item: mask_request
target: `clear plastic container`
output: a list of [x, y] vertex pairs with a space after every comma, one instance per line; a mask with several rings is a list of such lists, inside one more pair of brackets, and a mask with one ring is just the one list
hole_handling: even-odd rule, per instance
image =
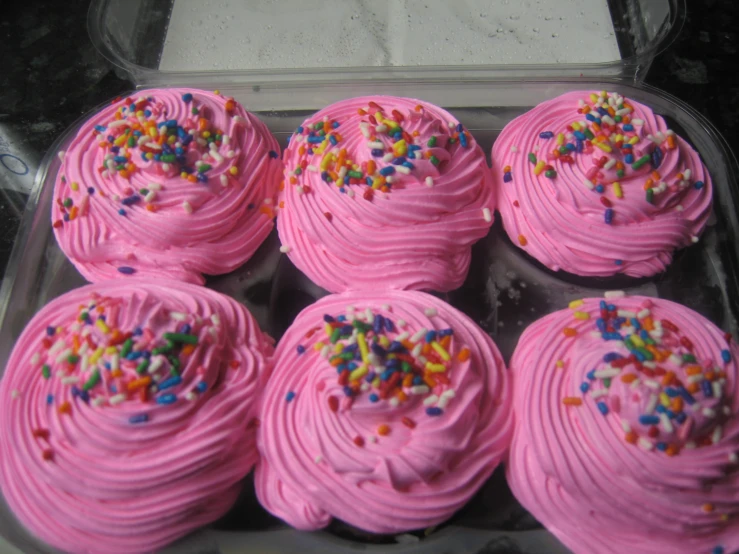
[[[648, 105], [666, 118], [672, 128], [696, 147], [714, 179], [714, 214], [700, 242], [678, 253], [666, 272], [653, 278], [635, 280], [630, 278], [586, 279], [554, 273], [541, 267], [508, 240], [499, 223], [474, 247], [471, 273], [462, 288], [445, 295], [445, 299], [472, 317], [495, 339], [507, 360], [526, 325], [577, 297], [600, 294], [613, 288], [676, 300], [701, 313], [721, 327], [736, 334], [739, 309], [739, 223], [737, 219], [737, 162], [714, 127], [687, 105], [651, 87], [614, 80], [593, 79], [553, 80], [477, 80], [460, 83], [399, 81], [391, 78], [360, 84], [343, 82], [264, 85], [226, 84], [220, 88], [258, 113], [284, 146], [290, 133], [312, 112], [332, 102], [360, 94], [391, 94], [418, 97], [449, 109], [477, 139], [487, 154], [505, 123], [539, 103], [573, 89], [611, 90]], [[288, 528], [260, 509], [247, 478], [244, 498], [223, 520], [173, 545], [167, 552], [220, 552], [224, 553], [307, 552], [338, 554], [358, 551], [412, 554], [473, 553], [499, 553], [554, 554], [567, 552], [554, 537], [545, 531], [518, 505], [506, 487], [503, 472], [499, 469], [472, 501], [439, 530], [420, 540], [414, 535], [401, 535], [394, 544], [369, 544], [351, 539], [338, 529], [306, 534]], [[60, 138], [42, 162], [0, 292], [0, 368], [5, 365], [13, 345], [26, 323], [46, 302], [84, 282], [59, 249], [51, 228], [50, 210], [53, 199], [53, 183], [60, 164], [56, 153], [67, 145], [79, 127], [75, 124]], [[231, 274], [210, 279], [207, 285], [237, 298], [253, 311], [263, 328], [278, 338], [300, 309], [324, 293], [299, 274], [279, 252], [274, 234], [249, 263]], [[0, 534], [27, 554], [48, 552], [16, 522], [5, 506], [0, 506]]]
[[668, 46], [681, 29], [685, 18], [685, 0], [470, 0], [450, 2], [446, 0], [373, 0], [324, 0], [315, 3], [302, 0], [101, 0], [92, 2], [87, 24], [95, 46], [139, 85], [163, 85], [232, 82], [258, 85], [280, 81], [302, 81], [337, 80], [356, 82], [378, 78], [446, 80], [557, 76], [617, 76], [641, 81], [655, 55]]

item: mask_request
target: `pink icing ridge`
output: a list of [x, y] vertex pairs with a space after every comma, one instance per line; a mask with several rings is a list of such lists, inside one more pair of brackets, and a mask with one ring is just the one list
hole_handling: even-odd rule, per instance
[[[126, 99], [115, 101], [85, 122], [66, 152], [56, 181], [54, 194], [57, 201], [52, 208], [55, 234], [62, 250], [87, 280], [92, 282], [125, 276], [117, 270], [120, 266], [133, 268], [137, 275], [162, 277], [198, 283], [204, 282], [202, 274], [222, 274], [233, 270], [249, 259], [272, 229], [272, 207], [261, 209], [263, 203], [272, 204], [277, 193], [280, 169], [279, 146], [264, 124], [235, 101], [230, 113], [225, 108], [230, 99], [207, 91], [189, 89], [157, 89], [131, 94], [130, 99], [154, 98], [143, 109], [150, 110], [158, 123], [176, 119], [180, 126], [197, 127], [199, 121], [209, 120], [211, 132], [221, 129], [229, 138], [228, 144], [221, 143], [216, 152], [220, 160], [208, 154], [208, 182], [190, 182], [181, 176], [178, 165], [172, 163], [167, 171], [159, 161], [142, 161], [142, 146], [132, 146], [130, 159], [138, 168], [129, 178], [103, 170], [109, 150], [98, 145], [110, 135], [117, 137], [125, 127], [109, 128], [100, 134], [96, 126], [105, 127], [113, 121], [116, 111], [125, 106]], [[196, 139], [186, 146], [187, 162], [191, 168], [209, 147], [198, 144]], [[73, 201], [77, 211], [74, 221], [63, 221], [73, 208], [65, 209], [61, 204], [67, 197]], [[149, 188], [152, 182], [162, 187], [149, 202], [139, 190]], [[123, 205], [122, 200], [137, 194], [141, 199], [132, 206]], [[184, 102], [183, 94], [192, 94], [193, 100]], [[185, 201], [192, 207], [192, 214], [185, 211]], [[190, 113], [193, 107], [200, 109], [197, 115]], [[128, 121], [139, 121], [132, 113]], [[229, 172], [236, 167], [236, 177]]]
[[[484, 154], [473, 138], [465, 131], [467, 147], [447, 142], [456, 132], [458, 121], [445, 110], [419, 100], [397, 97], [374, 96], [349, 99], [328, 106], [302, 123], [306, 134], [312, 125], [325, 119], [341, 124], [333, 132], [341, 137], [336, 146], [326, 149], [337, 155], [342, 148], [346, 149], [348, 158], [360, 167], [373, 159], [379, 169], [393, 164], [371, 155], [370, 139], [360, 131], [360, 121], [368, 122], [370, 115], [359, 116], [358, 109], [368, 109], [373, 115], [378, 109], [369, 107], [370, 101], [379, 104], [386, 118], [393, 119], [393, 109], [404, 118], [400, 123], [422, 151], [431, 151], [441, 162], [437, 168], [426, 158], [407, 159], [415, 166], [407, 175], [395, 173], [391, 191], [372, 190], [364, 178], [344, 187], [344, 195], [337, 186], [322, 179], [321, 165], [323, 154], [300, 154], [301, 147], [321, 146], [306, 143], [305, 134], [294, 133], [284, 157], [286, 183], [281, 198], [284, 203], [277, 224], [282, 243], [289, 248], [289, 258], [313, 281], [331, 292], [374, 287], [379, 280], [385, 288], [451, 290], [461, 286], [469, 269], [471, 245], [486, 234], [492, 224], [492, 214], [486, 219], [483, 209], [493, 212], [492, 183]], [[379, 132], [376, 137], [390, 150], [392, 138]], [[432, 135], [437, 136], [437, 145], [430, 149], [427, 144]], [[302, 161], [308, 162], [300, 175], [294, 175]], [[432, 178], [433, 187], [426, 186], [426, 177]], [[373, 124], [369, 133], [376, 136]]]
[[[256, 492], [265, 508], [299, 530], [314, 530], [327, 526], [333, 516], [372, 533], [394, 533], [431, 526], [444, 521], [465, 504], [495, 469], [508, 446], [512, 430], [511, 399], [507, 371], [496, 345], [469, 318], [431, 295], [410, 291], [389, 291], [381, 293], [353, 292], [327, 296], [301, 312], [278, 345], [274, 373], [263, 396], [258, 444], [262, 456], [255, 472]], [[367, 391], [359, 393], [349, 403], [337, 379], [337, 371], [314, 345], [323, 335], [323, 314], [343, 314], [350, 304], [360, 318], [367, 310], [395, 321], [397, 332], [408, 332], [411, 337], [421, 329], [454, 329], [452, 349], [469, 348], [469, 360], [460, 362], [454, 354], [448, 374], [449, 385], [438, 385], [426, 395], [414, 396], [407, 388], [409, 399], [393, 407], [391, 399], [372, 402]], [[436, 418], [425, 413], [424, 399], [450, 389], [456, 393]], [[343, 399], [336, 413], [329, 408], [329, 397]], [[412, 429], [401, 422], [408, 417], [416, 424]], [[391, 428], [385, 436], [378, 429], [383, 423]], [[364, 441], [362, 447], [353, 442], [358, 435]], [[289, 403], [286, 396], [290, 391], [296, 395]], [[306, 349], [302, 355], [296, 351], [298, 344]]]
[[[154, 284], [135, 278], [124, 283], [113, 281], [82, 287], [53, 300], [32, 319], [17, 341], [0, 384], [0, 454], [0, 483], [5, 499], [21, 522], [41, 539], [65, 551], [127, 553], [154, 551], [224, 514], [236, 500], [242, 479], [258, 460], [254, 427], [249, 424], [257, 414], [256, 395], [264, 386], [271, 368], [272, 343], [243, 306], [223, 295], [197, 286], [173, 281]], [[80, 390], [93, 369], [82, 372], [82, 359], [73, 367], [63, 360], [55, 361], [59, 353], [34, 359], [36, 352], [47, 352], [42, 345], [48, 326], [64, 325], [75, 318], [91, 300], [104, 307], [109, 333], [103, 334], [97, 323], [83, 326], [92, 330], [89, 336], [101, 346], [114, 336], [112, 329], [128, 330], [142, 326], [137, 345], [187, 322], [201, 341], [189, 358], [182, 353], [181, 383], [158, 393], [152, 390], [146, 403], [139, 398], [140, 391], [129, 392], [127, 399], [113, 406], [108, 403], [128, 382], [141, 376], [133, 369], [139, 362], [118, 361], [125, 377], [114, 380], [112, 372], [101, 368], [101, 381], [90, 389], [88, 403], [56, 374], [80, 375]], [[169, 392], [177, 395], [177, 402], [162, 405], [152, 400]], [[142, 375], [161, 376], [156, 382], [164, 383], [172, 374], [162, 369]], [[129, 417], [147, 413], [149, 421], [131, 424]], [[45, 362], [51, 366], [51, 379], [43, 379], [42, 366]], [[33, 430], [48, 430], [48, 439], [33, 436]], [[59, 413], [65, 401], [71, 404], [71, 413]], [[54, 342], [67, 336], [57, 332], [50, 340]], [[42, 455], [47, 449], [54, 458], [47, 462]], [[48, 394], [54, 395], [52, 404], [46, 404]], [[113, 383], [119, 388], [115, 394], [109, 387]]]
[[[612, 301], [618, 309], [638, 312], [648, 307], [652, 321], [663, 321], [663, 334], [657, 347], [680, 355], [693, 353], [704, 371], [726, 372], [720, 396], [706, 397], [700, 390], [694, 393], [696, 412], [685, 402], [686, 423], [673, 419], [670, 430], [661, 423], [654, 426], [656, 437], [649, 437], [650, 426], [639, 421], [639, 415], [649, 415], [651, 395], [668, 389], [660, 383], [664, 376], [651, 378], [628, 365], [621, 373], [638, 373], [638, 385], [627, 384], [615, 375], [606, 395], [595, 399], [592, 392], [605, 389], [602, 379], [589, 380], [587, 372], [607, 369], [603, 357], [610, 352], [630, 355], [623, 342], [607, 341], [592, 333], [600, 312], [599, 299], [588, 299], [574, 310], [591, 315], [589, 320], [573, 319], [573, 310], [560, 310], [537, 321], [523, 333], [510, 365], [514, 380], [514, 407], [516, 427], [507, 465], [508, 482], [517, 499], [573, 552], [656, 554], [680, 552], [710, 553], [719, 545], [727, 553], [739, 550], [739, 530], [735, 524], [739, 509], [739, 477], [736, 454], [739, 450], [738, 400], [735, 394], [739, 348], [728, 344], [724, 334], [704, 317], [680, 305], [666, 300], [631, 297]], [[657, 364], [688, 385], [690, 363], [681, 366], [668, 359]], [[643, 440], [655, 445], [660, 441], [677, 446], [675, 455], [644, 445]], [[565, 397], [582, 399], [581, 406], [564, 405]], [[569, 338], [562, 332], [565, 327], [577, 330], [577, 337]], [[604, 402], [608, 414], [603, 416], [596, 402]], [[680, 332], [668, 331], [666, 320], [674, 324]], [[634, 433], [635, 444], [627, 443], [627, 433]], [[588, 382], [589, 390], [584, 394], [579, 387]], [[712, 511], [703, 510], [710, 503]]]
[[[549, 268], [587, 276], [606, 276], [621, 273], [637, 277], [654, 275], [669, 266], [674, 250], [690, 245], [702, 231], [710, 214], [712, 195], [711, 179], [699, 156], [685, 140], [675, 136], [676, 148], [670, 149], [662, 142], [663, 159], [658, 169], [661, 179], [669, 188], [655, 195], [653, 205], [647, 201], [644, 186], [653, 169], [649, 162], [636, 171], [627, 163], [624, 178], [617, 177], [615, 168], [601, 170], [592, 180], [606, 187], [603, 195], [591, 190], [584, 183], [597, 169], [593, 162], [604, 156], [623, 162], [624, 156], [616, 147], [611, 154], [594, 147], [590, 153], [572, 154], [575, 163], [570, 165], [551, 157], [551, 151], [557, 147], [557, 133], [567, 133], [566, 127], [574, 121], [590, 123], [579, 111], [578, 101], [586, 99], [590, 106], [589, 91], [573, 91], [543, 103], [509, 123], [495, 142], [492, 153], [494, 178], [499, 196], [497, 204], [506, 230], [512, 241]], [[646, 106], [627, 98], [634, 111], [630, 117], [644, 120], [644, 125], [635, 125], [635, 133], [642, 140], [633, 147], [644, 155], [656, 147], [646, 136], [668, 131], [665, 121]], [[553, 179], [534, 174], [534, 167], [527, 158], [530, 152], [553, 166], [558, 175]], [[605, 197], [615, 211], [611, 225], [605, 223], [605, 209], [600, 197]], [[621, 184], [624, 198], [617, 198], [612, 185], [614, 181]], [[511, 169], [511, 182], [504, 182], [504, 169], [508, 165]], [[553, 138], [540, 138], [540, 132], [553, 132]], [[689, 169], [693, 175], [688, 179], [679, 179]], [[699, 191], [692, 185], [701, 180], [704, 185]], [[577, 139], [570, 138], [568, 142], [575, 144]]]

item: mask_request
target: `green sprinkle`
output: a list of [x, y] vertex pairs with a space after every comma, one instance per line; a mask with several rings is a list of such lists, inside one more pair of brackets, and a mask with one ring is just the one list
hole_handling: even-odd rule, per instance
[[644, 155], [633, 163], [632, 165], [632, 169], [637, 170], [639, 169], [651, 159], [649, 155]]
[[654, 197], [654, 192], [651, 188], [646, 191], [646, 201], [651, 204], [653, 203]]
[[363, 333], [365, 333], [372, 328], [368, 325], [361, 321], [355, 319], [352, 323], [352, 326], [356, 329]]
[[65, 208], [69, 208], [73, 206], [73, 200], [70, 198], [66, 198], [63, 202], [63, 204]]
[[559, 153], [562, 155], [564, 155], [568, 154], [569, 151], [566, 146], [561, 146], [559, 149]]
[[614, 120], [616, 123], [620, 123], [622, 121], [622, 117], [618, 115], [617, 114], [614, 118]]
[[636, 347], [638, 348], [635, 348], [635, 351], [640, 353], [644, 356], [646, 360], [651, 361], [655, 358], [654, 357], [653, 354], [644, 348], [640, 347]]
[[116, 166], [116, 170], [121, 171], [121, 170], [125, 170], [126, 167], [125, 164], [120, 164]]
[[356, 178], [360, 179], [364, 176], [363, 175], [361, 172], [352, 170], [353, 171], [348, 171], [347, 174], [350, 178]]
[[67, 362], [71, 364], [76, 364], [79, 360], [79, 356], [72, 354], [70, 354], [67, 358]]
[[623, 178], [625, 175], [625, 171], [622, 169], [620, 169], [616, 171], [618, 178]]
[[313, 125], [314, 130], [322, 130], [324, 126], [324, 123], [322, 122], [318, 122]]
[[134, 147], [136, 143], [135, 139], [131, 136], [128, 140], [127, 142], [127, 146], [130, 147]]
[[48, 380], [50, 377], [51, 373], [51, 369], [49, 365], [45, 364], [42, 367], [42, 374], [44, 378]]
[[341, 327], [335, 327], [330, 337], [330, 342], [334, 344], [337, 342], [341, 334]]
[[163, 338], [169, 341], [177, 343], [182, 343], [196, 345], [199, 340], [197, 335], [188, 334], [182, 333], [164, 333]]
[[412, 369], [409, 363], [405, 361], [402, 361], [401, 364], [401, 368], [404, 373], [409, 373]]
[[173, 376], [179, 376], [180, 374], [178, 370], [178, 369], [173, 366], [171, 367], [170, 368], [170, 375]]
[[432, 155], [433, 156], [430, 156], [429, 160], [434, 166], [438, 166], [440, 162], [438, 158]]
[[148, 189], [144, 188], [143, 188], [139, 190], [139, 193], [144, 196], [148, 195], [150, 191]]
[[198, 109], [195, 107], [194, 106], [191, 110], [192, 115], [198, 115], [199, 112]]
[[605, 388], [610, 388], [612, 380], [611, 378], [606, 378], [604, 379], [603, 380], [603, 384]]
[[682, 358], [685, 363], [696, 363], [696, 359], [694, 355], [690, 354], [683, 354]]
[[555, 178], [557, 174], [555, 170], [548, 170], [544, 173], [546, 177], [551, 179]]
[[432, 148], [436, 146], [437, 141], [437, 137], [434, 135], [432, 135], [428, 141], [427, 143], [427, 147]]
[[177, 158], [175, 154], [162, 154], [160, 158], [161, 161], [164, 162], [168, 163], [175, 162]]
[[138, 365], [136, 368], [136, 372], [140, 375], [144, 373], [148, 368], [150, 361], [147, 359], [143, 359]]
[[448, 143], [450, 144], [454, 144], [456, 142], [454, 138], [455, 137], [451, 137], [448, 139]]
[[87, 392], [100, 382], [101, 378], [99, 369], [95, 369], [86, 382], [83, 384], [82, 389]]
[[538, 164], [537, 163], [537, 159], [534, 153], [529, 153], [528, 156], [528, 160], [534, 165]]
[[202, 164], [198, 166], [198, 172], [203, 173], [212, 169], [212, 166], [208, 164]]
[[586, 128], [583, 132], [587, 139], [591, 140], [594, 138], [594, 134], [591, 132], [589, 128]]
[[89, 316], [88, 312], [82, 312], [79, 317], [80, 322], [81, 321], [85, 321], [87, 320]]
[[302, 173], [302, 169], [301, 167], [297, 167], [294, 172], [295, 175], [301, 175]]
[[179, 358], [173, 355], [169, 355], [168, 359], [171, 365], [171, 369], [178, 371], [181, 366], [181, 362], [180, 362]]
[[133, 346], [133, 339], [129, 338], [124, 342], [124, 343], [121, 350], [120, 355], [121, 358], [125, 358], [132, 350]]

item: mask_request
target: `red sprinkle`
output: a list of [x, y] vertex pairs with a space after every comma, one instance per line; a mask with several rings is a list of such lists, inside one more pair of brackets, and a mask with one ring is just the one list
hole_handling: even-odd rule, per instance
[[45, 449], [42, 454], [43, 459], [46, 461], [53, 461], [54, 456], [53, 451], [49, 449]]
[[671, 331], [675, 332], [679, 332], [679, 328], [673, 323], [669, 320], [665, 319], [662, 319], [661, 321], [664, 328], [666, 328]]
[[398, 110], [394, 109], [391, 112], [396, 121], [400, 122], [404, 121], [404, 117]]
[[416, 424], [413, 420], [407, 417], [402, 417], [401, 421], [404, 425], [411, 429], [415, 429]]
[[328, 403], [329, 409], [333, 412], [337, 412], [339, 407], [339, 401], [337, 397], [333, 396], [329, 396], [328, 399]]
[[692, 352], [694, 347], [693, 344], [687, 337], [684, 336], [680, 338], [680, 343], [687, 349]]
[[329, 222], [331, 222], [333, 217], [331, 213], [329, 212], [324, 212], [324, 215]]
[[372, 188], [367, 188], [363, 194], [363, 198], [366, 200], [370, 200], [373, 198], [374, 192]]
[[365, 443], [364, 439], [360, 436], [356, 436], [353, 440], [354, 444], [358, 446], [359, 447], [363, 447]]
[[338, 383], [343, 386], [347, 385], [349, 380], [350, 371], [345, 369], [339, 374]]
[[602, 205], [608, 208], [612, 207], [612, 204], [610, 200], [604, 196], [601, 196], [600, 199]]
[[46, 429], [34, 429], [32, 432], [33, 437], [48, 440], [49, 436], [49, 431]]

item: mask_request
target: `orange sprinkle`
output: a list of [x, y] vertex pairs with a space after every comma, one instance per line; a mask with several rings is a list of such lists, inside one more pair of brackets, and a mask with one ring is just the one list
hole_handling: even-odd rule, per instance
[[680, 397], [675, 397], [671, 399], [670, 407], [671, 411], [675, 412], [676, 413], [681, 412], [683, 409], [683, 399]]
[[280, 201], [278, 205], [279, 208], [282, 209], [284, 208], [284, 201]]
[[654, 324], [652, 318], [649, 316], [642, 320], [642, 326], [645, 330], [650, 331], [654, 330]]
[[148, 386], [151, 382], [151, 376], [146, 376], [144, 377], [138, 378], [128, 383], [127, 388], [128, 391], [134, 391], [140, 388]]
[[422, 347], [422, 351], [421, 351], [424, 356], [428, 356], [431, 351], [431, 347], [429, 343], [425, 343]]
[[110, 375], [114, 378], [119, 378], [123, 377], [123, 373], [122, 370], [118, 369], [117, 370], [113, 370]]
[[186, 344], [186, 345], [182, 347], [182, 354], [186, 356], [190, 356], [194, 351], [195, 349], [195, 345], [191, 344]]
[[374, 160], [369, 160], [367, 163], [367, 174], [372, 175], [375, 173], [376, 169], [376, 164]]
[[298, 182], [296, 177], [295, 176], [291, 176], [289, 180], [291, 185], [292, 183], [294, 186]]
[[155, 205], [149, 204], [147, 205], [146, 206], [146, 210], [152, 212], [156, 212], [158, 208]]
[[562, 401], [563, 405], [574, 406], [578, 406], [582, 405], [582, 399], [577, 397], [565, 397]]
[[357, 111], [358, 115], [362, 116], [367, 115], [367, 113], [364, 109], [360, 108]]
[[59, 406], [58, 411], [61, 414], [70, 414], [72, 409], [71, 404], [67, 401], [65, 401]]
[[702, 505], [702, 510], [707, 513], [710, 513], [714, 511], [714, 505], [710, 503], [706, 503]]
[[414, 109], [415, 109], [416, 112], [421, 112], [423, 109], [424, 108], [420, 105], [416, 105]]
[[523, 235], [519, 235], [518, 238], [519, 244], [522, 246], [526, 246], [527, 244], [527, 240], [525, 236]]
[[686, 368], [686, 374], [689, 376], [700, 374], [702, 370], [701, 366], [695, 365], [691, 365]]
[[269, 206], [264, 205], [259, 208], [260, 213], [267, 215], [270, 218], [274, 217], [272, 210]]
[[626, 115], [622, 116], [622, 122], [623, 124], [627, 124], [631, 122], [631, 119], [629, 115]]
[[655, 170], [651, 172], [651, 176], [654, 181], [660, 181], [661, 179], [661, 174], [657, 171]]
[[129, 177], [129, 173], [128, 171], [124, 169], [125, 170], [120, 170], [118, 173], [119, 176], [125, 179], [128, 179]]
[[648, 178], [644, 184], [643, 186], [644, 190], [648, 190], [653, 187], [654, 183], [652, 179], [650, 178]]
[[503, 170], [504, 173], [507, 173], [511, 171], [511, 166], [508, 165], [504, 167]]
[[673, 381], [675, 378], [675, 373], [671, 371], [667, 371], [669, 372], [666, 372], [662, 379], [662, 386], [666, 387], [670, 385]]
[[668, 135], [667, 137], [667, 141], [668, 149], [673, 150], [671, 149], [675, 149], [676, 145], [676, 141], [675, 140], [674, 135]]
[[637, 375], [632, 373], [628, 373], [621, 376], [621, 381], [628, 384], [631, 383], [637, 379]]
[[665, 451], [666, 454], [671, 457], [679, 453], [679, 448], [678, 446], [674, 444], [670, 444]]
[[200, 118], [198, 122], [198, 130], [200, 131], [204, 131], [207, 129], [209, 122], [208, 120], [204, 118]]
[[470, 351], [469, 349], [465, 347], [459, 352], [458, 357], [458, 361], [463, 362], [467, 361], [470, 357]]
[[305, 146], [303, 145], [302, 144], [299, 148], [299, 155], [301, 156], [305, 154], [306, 150]]
[[434, 388], [437, 384], [436, 380], [429, 375], [424, 375], [423, 379], [425, 384], [429, 386], [430, 388]]
[[711, 382], [715, 380], [716, 379], [715, 374], [713, 371], [709, 370], [704, 375], [704, 376], [706, 380]]
[[408, 398], [406, 394], [406, 393], [399, 389], [396, 393], [396, 396], [400, 402], [405, 402]]
[[576, 329], [569, 327], [565, 327], [563, 330], [563, 334], [567, 337], [573, 337], [577, 335], [577, 333]]
[[689, 391], [692, 395], [693, 394], [698, 392], [700, 388], [698, 384], [699, 383], [689, 383], [687, 387], [688, 393]]
[[607, 109], [608, 112], [611, 117], [615, 117], [615, 111], [613, 107], [611, 106], [610, 105]]
[[74, 206], [70, 209], [69, 214], [69, 219], [70, 221], [76, 219], [76, 218], [78, 214], [78, 207], [76, 206]]
[[450, 345], [451, 341], [451, 337], [452, 336], [448, 335], [444, 337], [439, 341], [439, 342], [441, 346], [445, 349], [448, 349]]
[[197, 182], [197, 178], [194, 174], [190, 174], [187, 178], [188, 181], [192, 183], [193, 183]]
[[411, 134], [413, 135], [411, 136], [418, 137], [420, 134], [418, 130], [414, 130]]
[[631, 443], [629, 444], [634, 444], [637, 442], [638, 436], [635, 432], [631, 431], [631, 432], [627, 433], [624, 438], [625, 438], [626, 442]]
[[385, 436], [389, 434], [390, 432], [390, 428], [389, 426], [385, 424], [381, 424], [377, 429], [377, 434], [381, 436]]

